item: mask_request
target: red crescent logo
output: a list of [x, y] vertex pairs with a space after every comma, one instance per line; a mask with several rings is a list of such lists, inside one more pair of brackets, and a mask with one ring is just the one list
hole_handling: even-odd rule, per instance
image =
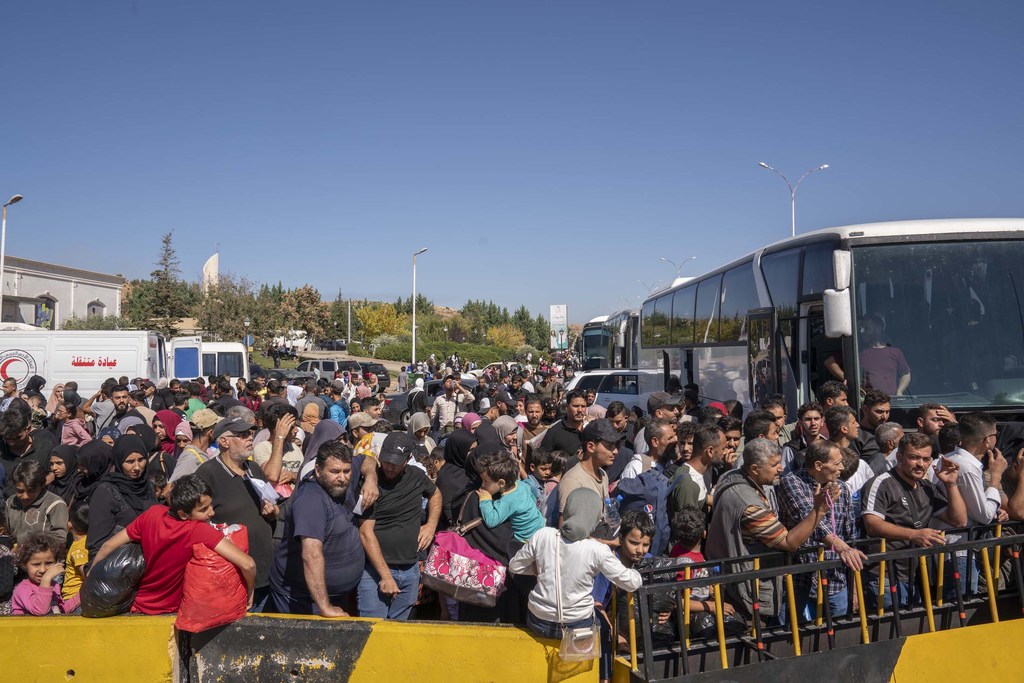
[[0, 375], [3, 379], [7, 379], [11, 376], [8, 371], [8, 367], [13, 363], [20, 361], [18, 358], [10, 358], [0, 363]]

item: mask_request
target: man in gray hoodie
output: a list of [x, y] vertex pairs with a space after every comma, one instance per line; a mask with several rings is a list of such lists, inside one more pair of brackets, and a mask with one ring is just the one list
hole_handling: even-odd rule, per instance
[[[781, 552], [793, 552], [802, 545], [828, 511], [827, 490], [819, 485], [815, 491], [812, 513], [789, 530], [779, 520], [773, 497], [769, 498], [764, 489], [767, 485], [777, 485], [783, 470], [780, 447], [766, 438], [756, 438], [746, 444], [742, 469], [731, 471], [722, 477], [716, 487], [713, 515], [708, 529], [705, 556], [709, 559], [726, 559], [780, 551], [777, 558], [763, 559], [760, 564], [762, 569], [781, 564], [783, 559]], [[753, 595], [748, 581], [725, 585], [726, 601], [743, 610], [748, 618], [752, 615]], [[775, 616], [778, 606], [776, 581], [762, 580], [759, 589], [760, 614], [765, 620]], [[726, 565], [725, 574], [753, 570], [753, 562], [733, 562]], [[833, 498], [838, 497], [839, 491], [834, 491]]]

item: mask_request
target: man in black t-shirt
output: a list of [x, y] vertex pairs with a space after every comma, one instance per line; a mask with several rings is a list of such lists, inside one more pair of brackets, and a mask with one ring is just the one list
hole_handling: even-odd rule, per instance
[[[931, 441], [925, 434], [906, 433], [899, 443], [896, 465], [891, 471], [876, 476], [864, 485], [861, 496], [862, 508], [862, 520], [868, 536], [887, 539], [887, 551], [902, 550], [911, 546], [928, 547], [945, 544], [945, 539], [941, 532], [931, 526], [933, 520], [938, 519], [953, 527], [964, 527], [967, 522], [966, 506], [957, 485], [959, 467], [953, 460], [942, 458], [935, 476], [946, 486], [948, 501], [927, 477], [933, 461]], [[914, 583], [914, 563], [896, 561], [895, 565], [900, 603], [904, 605], [913, 602], [918, 592]], [[869, 602], [877, 601], [878, 580], [876, 575], [871, 581], [872, 587], [867, 596]], [[884, 591], [885, 608], [892, 606], [890, 592]]]
[[[426, 550], [431, 544], [440, 516], [442, 505], [441, 494], [422, 469], [406, 466], [416, 447], [411, 437], [400, 431], [388, 435], [382, 443], [378, 457], [381, 473], [378, 484], [380, 496], [376, 502], [362, 513], [358, 521], [360, 538], [364, 547], [367, 562], [357, 589], [359, 616], [407, 620], [417, 597], [419, 582], [418, 551]], [[426, 524], [420, 525], [423, 497], [428, 499]]]
[[16, 398], [8, 410], [0, 414], [0, 482], [5, 500], [15, 494], [12, 474], [16, 466], [23, 462], [33, 460], [42, 465], [45, 471], [49, 471], [49, 456], [54, 446], [54, 440], [49, 432], [42, 428], [32, 430], [30, 408], [26, 402]]

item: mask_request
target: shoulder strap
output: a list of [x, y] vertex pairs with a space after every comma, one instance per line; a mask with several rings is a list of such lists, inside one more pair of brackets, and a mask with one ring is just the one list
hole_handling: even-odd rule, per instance
[[556, 615], [557, 621], [560, 625], [564, 624], [562, 613], [562, 590], [560, 566], [561, 542], [560, 534], [556, 533], [555, 540], [555, 562], [556, 584], [555, 590], [556, 602]]
[[464, 536], [470, 531], [480, 525], [483, 521], [482, 516], [478, 516], [477, 518], [466, 523], [463, 522], [463, 519], [469, 498], [473, 494], [471, 491], [466, 497], [461, 507], [458, 517], [457, 516], [458, 523], [455, 530], [460, 536]]
[[48, 505], [44, 513], [45, 516], [49, 516], [50, 513], [55, 506], [59, 503], [64, 502], [63, 499], [57, 498], [59, 499], [55, 500]]

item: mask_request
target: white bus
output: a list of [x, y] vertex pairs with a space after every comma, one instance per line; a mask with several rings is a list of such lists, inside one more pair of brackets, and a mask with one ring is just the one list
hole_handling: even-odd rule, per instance
[[[739, 400], [747, 409], [770, 393], [784, 394], [792, 418], [798, 405], [813, 399], [822, 382], [845, 374], [851, 405], [871, 385], [892, 395], [893, 419], [910, 424], [913, 410], [925, 402], [938, 402], [956, 410], [981, 409], [997, 413], [1024, 412], [1024, 219], [945, 219], [867, 224], [825, 229], [777, 242], [715, 270], [650, 297], [642, 305], [640, 368], [659, 368], [686, 383], [695, 382], [708, 400]], [[898, 381], [871, 374], [872, 348], [894, 356], [901, 351], [910, 375]]]

